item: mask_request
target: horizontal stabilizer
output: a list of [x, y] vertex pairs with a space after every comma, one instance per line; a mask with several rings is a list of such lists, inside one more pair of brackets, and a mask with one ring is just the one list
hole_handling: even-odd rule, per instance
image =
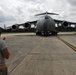
[[35, 16], [43, 15], [47, 14], [54, 15], [58, 15], [60, 14], [52, 13], [46, 12], [44, 13], [36, 14]]

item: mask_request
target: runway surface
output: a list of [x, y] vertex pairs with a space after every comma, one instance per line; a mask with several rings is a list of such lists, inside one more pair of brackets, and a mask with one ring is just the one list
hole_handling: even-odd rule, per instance
[[[8, 47], [8, 48], [10, 52], [10, 59], [8, 60], [6, 60], [8, 67], [9, 75], [76, 75], [76, 51], [75, 51], [70, 47], [58, 38], [64, 39], [62, 40], [66, 41], [75, 47], [76, 47], [76, 34], [69, 34], [61, 33], [63, 34], [58, 34], [58, 36], [51, 36], [47, 37], [37, 36], [33, 33], [29, 34], [24, 33], [26, 34], [22, 34], [12, 35], [8, 37], [6, 36], [6, 40]], [[4, 37], [6, 35], [1, 35]]]

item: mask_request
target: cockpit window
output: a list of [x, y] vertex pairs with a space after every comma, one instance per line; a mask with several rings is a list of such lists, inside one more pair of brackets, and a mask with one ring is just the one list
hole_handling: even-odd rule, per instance
[[49, 17], [47, 16], [45, 16], [45, 19], [49, 19]]

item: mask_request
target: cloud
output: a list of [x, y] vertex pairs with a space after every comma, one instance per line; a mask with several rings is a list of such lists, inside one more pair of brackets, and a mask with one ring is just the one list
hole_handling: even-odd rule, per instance
[[67, 0], [71, 6], [76, 6], [76, 0]]
[[[76, 0], [58, 0], [60, 3], [62, 8], [64, 7], [64, 11], [69, 14], [68, 15], [71, 15], [72, 13], [74, 13], [73, 15], [76, 15], [75, 13], [76, 12]], [[69, 13], [68, 12], [69, 12]]]
[[[36, 17], [33, 16], [38, 13], [42, 13], [46, 11], [51, 12], [55, 12], [59, 14], [60, 14], [61, 17], [69, 19], [70, 18], [66, 18], [69, 16], [73, 16], [73, 18], [76, 14], [75, 15], [76, 9], [76, 4], [75, 6], [76, 2], [75, 0], [0, 0], [0, 23], [3, 23], [8, 21], [11, 22], [12, 20], [13, 24], [16, 23], [22, 23], [27, 21], [28, 20], [32, 20], [36, 18]], [[57, 18], [59, 17], [57, 16], [56, 16]], [[71, 18], [70, 19], [71, 21]]]
[[7, 13], [6, 12], [1, 6], [0, 9], [0, 22], [11, 21], [11, 20], [15, 20], [13, 16]]

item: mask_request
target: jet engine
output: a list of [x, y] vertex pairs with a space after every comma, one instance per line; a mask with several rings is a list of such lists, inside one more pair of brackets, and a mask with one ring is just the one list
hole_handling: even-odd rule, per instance
[[27, 29], [31, 27], [31, 24], [28, 22], [24, 24], [23, 27]]
[[13, 25], [12, 26], [12, 30], [16, 30], [19, 29], [19, 25], [17, 24]]
[[68, 22], [67, 21], [63, 21], [62, 24], [63, 27], [66, 28], [68, 27]]

